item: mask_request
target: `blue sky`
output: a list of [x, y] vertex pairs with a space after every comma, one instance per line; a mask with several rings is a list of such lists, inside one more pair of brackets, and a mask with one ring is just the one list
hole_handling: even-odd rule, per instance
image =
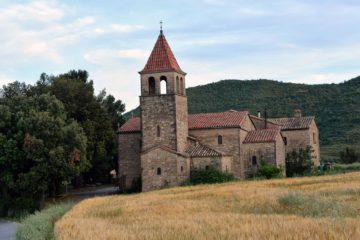
[[0, 85], [16, 80], [33, 83], [38, 79], [41, 73], [56, 74], [66, 72], [71, 69], [86, 69], [94, 81], [96, 92], [104, 88], [110, 93], [123, 100], [126, 104], [128, 110], [137, 106], [140, 90], [138, 73], [144, 66], [159, 33], [159, 21], [163, 19], [165, 35], [182, 69], [188, 73], [186, 83], [188, 87], [217, 81], [223, 79], [255, 79], [264, 78], [290, 82], [314, 84], [341, 82], [360, 75], [360, 0], [320, 0], [316, 1], [304, 0], [278, 0], [274, 1], [262, 0], [201, 0], [157, 1], [81, 0], [20, 1], [0, 0]]

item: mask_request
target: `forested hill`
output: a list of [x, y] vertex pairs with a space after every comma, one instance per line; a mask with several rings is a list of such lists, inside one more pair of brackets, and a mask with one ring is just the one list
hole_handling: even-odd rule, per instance
[[[316, 116], [320, 131], [323, 159], [337, 157], [339, 151], [347, 145], [355, 147], [360, 147], [360, 76], [343, 83], [337, 84], [329, 84], [313, 85], [286, 83], [269, 80], [224, 80], [206, 85], [189, 88], [187, 90], [189, 113], [219, 112], [231, 109], [238, 110], [248, 110], [253, 114], [262, 111], [266, 108], [270, 117], [292, 116], [294, 108], [299, 108], [303, 110], [303, 115], [309, 115]], [[138, 113], [137, 108], [134, 113]]]

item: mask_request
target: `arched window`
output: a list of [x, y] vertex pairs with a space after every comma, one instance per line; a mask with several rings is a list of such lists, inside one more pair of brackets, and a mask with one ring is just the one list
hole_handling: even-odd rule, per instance
[[211, 168], [208, 166], [209, 165], [205, 166], [205, 170], [209, 170]]
[[155, 95], [155, 79], [153, 77], [149, 77], [148, 81], [149, 91], [149, 95]]
[[165, 76], [161, 76], [160, 79], [160, 93], [163, 94], [167, 94], [167, 78]]
[[183, 170], [183, 166], [181, 166], [181, 172], [183, 172], [184, 168]]
[[223, 139], [222, 135], [218, 135], [217, 140], [217, 141], [219, 145], [223, 144]]
[[284, 145], [287, 145], [287, 137], [285, 137], [283, 138], [284, 142]]
[[157, 129], [157, 137], [160, 137], [161, 133], [160, 126], [158, 124]]
[[253, 166], [257, 165], [257, 158], [258, 157], [254, 156], [252, 158], [252, 164]]
[[184, 87], [185, 89], [183, 78], [180, 78], [180, 89], [179, 93], [183, 95], [184, 95]]
[[176, 91], [179, 95], [181, 91], [180, 86], [179, 78], [177, 75], [176, 80]]
[[157, 175], [161, 175], [161, 168], [159, 166], [157, 169]]
[[317, 134], [313, 133], [313, 143], [316, 144], [316, 135]]

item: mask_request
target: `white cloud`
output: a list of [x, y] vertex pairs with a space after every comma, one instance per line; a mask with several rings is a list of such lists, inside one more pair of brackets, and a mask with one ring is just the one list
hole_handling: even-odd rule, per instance
[[7, 8], [0, 10], [0, 19], [3, 20], [3, 19], [7, 20], [11, 19], [13, 20], [28, 21], [33, 21], [48, 22], [61, 19], [65, 15], [62, 9], [58, 8], [55, 4], [50, 1], [36, 1], [29, 4], [15, 4]]
[[94, 64], [103, 65], [108, 64], [112, 65], [115, 60], [119, 59], [128, 59], [145, 60], [149, 55], [149, 51], [147, 51], [140, 49], [127, 49], [123, 50], [107, 49], [99, 49], [87, 53], [84, 55], [84, 59], [89, 62]]

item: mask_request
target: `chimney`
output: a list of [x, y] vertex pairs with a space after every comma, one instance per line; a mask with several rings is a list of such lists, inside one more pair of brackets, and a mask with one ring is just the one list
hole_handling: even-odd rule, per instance
[[302, 117], [302, 113], [301, 109], [294, 109], [294, 116], [295, 118], [299, 118]]
[[265, 120], [265, 124], [264, 128], [267, 129], [267, 109], [265, 108], [264, 114]]
[[261, 118], [261, 111], [258, 111], [258, 118]]

